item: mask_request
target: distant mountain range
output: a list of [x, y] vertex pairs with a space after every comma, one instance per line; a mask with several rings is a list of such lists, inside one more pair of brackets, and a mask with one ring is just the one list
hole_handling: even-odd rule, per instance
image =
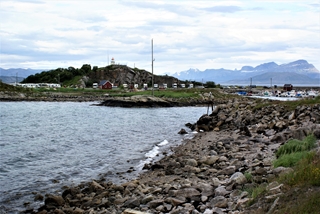
[[37, 73], [41, 73], [43, 70], [30, 69], [14, 68], [6, 69], [0, 68], [0, 78], [2, 82], [7, 83], [11, 83], [20, 82], [25, 78], [29, 76]]
[[[217, 84], [228, 85], [266, 85], [268, 86], [273, 85], [292, 84], [296, 86], [301, 85], [305, 85], [320, 86], [320, 72], [311, 64], [310, 64], [305, 60], [298, 60], [296, 61], [279, 65], [274, 62], [270, 62], [259, 65], [255, 67], [249, 66], [243, 66], [241, 70], [215, 69], [208, 69], [201, 71], [198, 69], [190, 69], [186, 71], [177, 72], [169, 76], [172, 76], [180, 80], [185, 80], [203, 82], [213, 81]], [[7, 83], [21, 82], [25, 78], [36, 73], [40, 73], [45, 70], [25, 69], [18, 68], [4, 69], [0, 68], [0, 78], [2, 82]]]
[[255, 67], [249, 66], [243, 66], [240, 70], [214, 69], [207, 69], [203, 71], [196, 69], [190, 69], [186, 71], [177, 72], [171, 75], [181, 80], [186, 80], [197, 81], [202, 82], [213, 81], [217, 84], [233, 85], [251, 85], [249, 84], [258, 85], [280, 85], [284, 84], [303, 85], [309, 85], [320, 86], [320, 72], [311, 64], [310, 64], [305, 60], [298, 60], [287, 64], [283, 64], [279, 65], [273, 62], [266, 63], [259, 65]]

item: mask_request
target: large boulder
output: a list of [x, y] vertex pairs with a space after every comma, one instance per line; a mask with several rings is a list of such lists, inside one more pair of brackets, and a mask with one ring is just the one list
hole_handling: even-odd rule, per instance
[[65, 204], [65, 201], [62, 196], [52, 195], [48, 195], [45, 199], [45, 206], [50, 209], [53, 209], [61, 207]]

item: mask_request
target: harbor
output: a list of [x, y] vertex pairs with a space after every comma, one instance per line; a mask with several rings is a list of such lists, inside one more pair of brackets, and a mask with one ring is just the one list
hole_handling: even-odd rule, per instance
[[265, 86], [251, 87], [249, 86], [245, 87], [239, 86], [241, 87], [224, 87], [223, 92], [236, 94], [242, 96], [251, 96], [265, 98], [314, 98], [320, 95], [320, 86], [297, 86], [293, 87], [291, 84], [291, 87], [286, 87], [286, 83], [283, 87], [269, 87]]

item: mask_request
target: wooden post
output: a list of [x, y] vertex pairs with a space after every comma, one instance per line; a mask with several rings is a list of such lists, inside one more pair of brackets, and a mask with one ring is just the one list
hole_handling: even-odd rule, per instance
[[209, 100], [207, 110], [207, 116], [209, 112], [209, 108], [211, 104], [211, 109], [213, 113], [213, 103], [212, 96], [213, 98], [211, 91], [209, 94]]

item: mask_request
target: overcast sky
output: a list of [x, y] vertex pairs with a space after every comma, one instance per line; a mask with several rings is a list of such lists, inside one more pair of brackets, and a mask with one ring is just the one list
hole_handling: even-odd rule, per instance
[[0, 0], [0, 28], [1, 44], [0, 67], [7, 68], [55, 69], [60, 67], [65, 68], [72, 66], [78, 68], [85, 64], [101, 67], [108, 65], [113, 56], [117, 63], [151, 71], [151, 42], [153, 38], [154, 74], [169, 74], [194, 68], [202, 70], [213, 68], [238, 69], [246, 65], [256, 66], [260, 64], [273, 61], [279, 65], [301, 59], [306, 60], [320, 70], [320, 0], [302, 0], [298, 1], [280, 0], [271, 0], [259, 1], [241, 0], [230, 1], [226, 0], [188, 1], [158, 0], [160, 1], [101, 0]]

